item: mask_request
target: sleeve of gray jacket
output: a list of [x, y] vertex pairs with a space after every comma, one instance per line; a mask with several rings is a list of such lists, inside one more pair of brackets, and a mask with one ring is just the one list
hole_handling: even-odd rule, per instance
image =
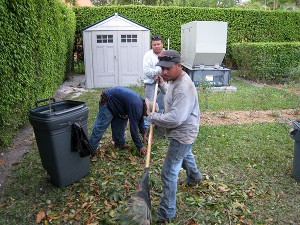
[[168, 88], [168, 84], [165, 82], [163, 82], [163, 83], [159, 85], [159, 87], [162, 93], [165, 94], [166, 94], [167, 88]]

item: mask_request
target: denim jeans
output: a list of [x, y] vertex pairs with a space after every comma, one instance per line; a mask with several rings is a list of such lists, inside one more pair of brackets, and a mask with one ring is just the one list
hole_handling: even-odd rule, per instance
[[158, 220], [165, 220], [174, 218], [176, 214], [176, 198], [178, 175], [181, 168], [186, 169], [186, 179], [192, 182], [199, 181], [202, 176], [200, 172], [197, 167], [194, 156], [192, 153], [192, 144], [180, 144], [176, 139], [171, 139], [169, 145], [166, 157], [165, 158], [162, 170], [161, 178], [163, 187], [162, 192], [160, 199], [160, 204], [156, 212]]
[[94, 124], [91, 136], [89, 140], [94, 150], [98, 149], [99, 142], [110, 124], [111, 124], [112, 134], [112, 138], [115, 143], [115, 145], [120, 146], [124, 145], [125, 143], [125, 130], [127, 123], [128, 120], [122, 118], [116, 117], [111, 113], [107, 107], [107, 102], [99, 107], [99, 111], [95, 121]]
[[[145, 87], [144, 98], [148, 98], [149, 101], [153, 101], [154, 99], [155, 84], [146, 84]], [[163, 113], [164, 109], [164, 94], [162, 93], [160, 89], [158, 89], [157, 99], [157, 103], [159, 107], [159, 113]], [[146, 129], [147, 127], [149, 130], [150, 125], [150, 121], [148, 116], [146, 117], [145, 115], [144, 120], [144, 124]]]

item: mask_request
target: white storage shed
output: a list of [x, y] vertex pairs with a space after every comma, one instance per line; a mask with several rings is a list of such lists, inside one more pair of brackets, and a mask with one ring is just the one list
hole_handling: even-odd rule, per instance
[[86, 88], [125, 86], [140, 83], [143, 77], [143, 57], [146, 51], [150, 50], [150, 29], [126, 18], [117, 14], [117, 13], [90, 26], [83, 29], [83, 39], [84, 59], [86, 83]]

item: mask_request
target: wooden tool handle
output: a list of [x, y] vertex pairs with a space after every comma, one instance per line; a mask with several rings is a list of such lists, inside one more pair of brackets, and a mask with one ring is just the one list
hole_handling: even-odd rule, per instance
[[[150, 123], [150, 129], [149, 133], [148, 142], [146, 158], [146, 163], [145, 167], [148, 168], [150, 164], [150, 159], [151, 149], [153, 133], [154, 124], [152, 123]], [[154, 95], [152, 110], [152, 112], [155, 112], [156, 100], [157, 99], [158, 83], [160, 81], [156, 80]]]

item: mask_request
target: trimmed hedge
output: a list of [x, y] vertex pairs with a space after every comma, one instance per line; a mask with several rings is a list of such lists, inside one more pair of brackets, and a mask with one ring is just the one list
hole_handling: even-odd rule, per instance
[[292, 42], [290, 43], [240, 43], [232, 44], [232, 55], [236, 62], [240, 71], [240, 75], [255, 81], [273, 82], [277, 83], [296, 79], [300, 80], [291, 71], [300, 66], [300, 42]]
[[296, 11], [273, 11], [247, 10], [232, 8], [227, 9], [215, 8], [172, 7], [148, 6], [103, 6], [99, 7], [75, 7], [74, 11], [76, 15], [76, 37], [80, 42], [82, 39], [82, 29], [118, 12], [121, 15], [152, 29], [151, 34], [160, 34], [166, 39], [170, 36], [170, 48], [180, 50], [181, 38], [181, 25], [193, 21], [223, 21], [228, 22], [228, 44], [244, 42], [291, 42], [300, 41], [300, 13]]
[[[246, 10], [235, 8], [224, 9], [220, 8], [204, 8], [182, 7], [141, 6], [140, 6], [104, 6], [100, 7], [77, 7], [73, 9], [76, 15], [76, 36], [77, 42], [82, 43], [82, 29], [108, 17], [117, 12], [121, 15], [152, 29], [151, 34], [160, 34], [166, 39], [170, 36], [170, 48], [181, 51], [181, 25], [193, 21], [223, 21], [228, 22], [227, 52], [225, 56], [224, 61], [227, 67], [232, 68], [235, 64], [233, 58], [234, 54], [239, 54], [235, 57], [239, 61], [238, 65], [245, 71], [244, 76], [250, 79], [281, 82], [287, 79], [288, 75], [286, 71], [295, 66], [293, 62], [298, 60], [296, 50], [290, 49], [296, 54], [288, 55], [289, 49], [292, 48], [289, 44], [279, 44], [277, 47], [275, 42], [300, 42], [300, 11], [278, 11]], [[263, 44], [251, 45], [247, 45], [247, 51], [254, 55], [250, 58], [248, 53], [242, 56], [241, 46], [235, 49], [238, 45], [231, 45], [235, 43], [254, 43], [263, 42]], [[260, 57], [255, 57], [260, 51], [264, 52], [268, 62], [263, 61], [259, 61]], [[272, 42], [272, 48], [268, 50], [264, 42]], [[288, 61], [282, 60], [286, 57], [290, 59]], [[280, 51], [284, 56], [278, 55]], [[297, 74], [300, 69], [295, 69]], [[246, 66], [256, 66], [252, 68]], [[254, 47], [253, 51], [250, 47]], [[266, 54], [274, 54], [269, 56]]]
[[58, 0], [5, 0], [0, 2], [0, 47], [1, 51], [0, 64], [1, 77], [0, 88], [0, 145], [8, 144], [14, 131], [21, 125], [29, 121], [27, 117], [29, 109], [34, 106], [36, 99], [46, 98], [53, 95], [57, 87], [64, 80], [65, 72], [71, 68], [71, 62], [73, 55], [73, 48], [75, 28], [75, 15], [71, 8], [68, 7]]

